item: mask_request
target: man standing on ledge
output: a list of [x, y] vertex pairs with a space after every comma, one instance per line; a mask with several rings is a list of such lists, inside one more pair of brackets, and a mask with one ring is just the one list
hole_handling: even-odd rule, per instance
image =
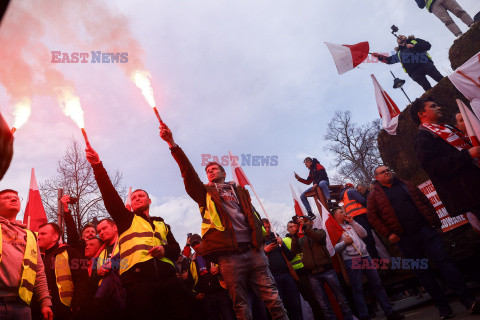
[[261, 248], [264, 240], [262, 230], [262, 222], [252, 208], [251, 201], [248, 191], [231, 183], [225, 183], [226, 174], [224, 168], [216, 163], [208, 163], [205, 169], [209, 183], [204, 185], [184, 152], [174, 141], [172, 133], [167, 126], [163, 125], [160, 132], [161, 138], [167, 142], [172, 154], [180, 169], [188, 195], [198, 204], [203, 221], [201, 228], [203, 257], [219, 263], [221, 274], [226, 283], [233, 302], [236, 315], [238, 320], [252, 320], [252, 315], [248, 304], [247, 295], [249, 287], [263, 300], [273, 319], [288, 319], [287, 315], [267, 264], [267, 259]]
[[165, 224], [162, 218], [149, 216], [149, 209], [151, 201], [147, 192], [138, 188], [132, 194], [132, 212], [126, 208], [121, 198], [115, 189], [97, 153], [91, 148], [86, 148], [87, 159], [92, 166], [98, 186], [101, 192], [105, 207], [117, 226], [119, 237], [120, 269], [119, 273], [127, 295], [127, 305], [131, 319], [149, 319], [153, 320], [162, 319], [168, 320], [175, 319], [191, 319], [190, 309], [187, 301], [188, 291], [182, 281], [176, 277], [174, 265], [172, 261], [176, 261], [180, 253], [180, 248], [170, 230], [169, 225]]
[[473, 147], [468, 138], [460, 131], [454, 127], [445, 124], [440, 121], [442, 116], [441, 107], [436, 104], [431, 97], [415, 100], [410, 109], [411, 117], [419, 127], [414, 146], [417, 158], [429, 176], [441, 200], [450, 216], [454, 217], [471, 211], [480, 220], [480, 169], [478, 159], [480, 155], [480, 147]]

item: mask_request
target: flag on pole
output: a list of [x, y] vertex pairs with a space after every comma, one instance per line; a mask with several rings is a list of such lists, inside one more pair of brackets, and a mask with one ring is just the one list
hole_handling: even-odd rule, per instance
[[125, 203], [125, 207], [130, 211], [132, 211], [131, 204], [132, 188], [133, 187], [129, 187], [127, 198]]
[[289, 184], [290, 186], [291, 191], [294, 203], [295, 214], [299, 217], [306, 216], [305, 212], [302, 205], [301, 204], [296, 192], [294, 190], [291, 184]]
[[363, 62], [368, 56], [369, 50], [369, 42], [362, 42], [357, 44], [351, 45], [342, 45], [325, 42], [325, 43], [331, 54], [335, 63], [338, 73], [339, 74], [343, 74], [353, 69]]
[[231, 164], [232, 175], [233, 179], [237, 185], [243, 187], [246, 185], [251, 185], [250, 181], [249, 181], [244, 172], [242, 168], [239, 164], [235, 157], [234, 157], [230, 151], [229, 152], [229, 153]]
[[28, 200], [26, 206], [23, 223], [27, 225], [30, 230], [34, 231], [38, 231], [40, 225], [47, 222], [47, 218], [41, 198], [38, 186], [34, 172], [34, 168], [32, 168], [31, 175], [30, 187], [28, 196]]
[[396, 135], [396, 131], [398, 124], [398, 116], [401, 114], [399, 109], [387, 93], [383, 89], [378, 82], [373, 74], [371, 76], [373, 81], [376, 101], [380, 116], [382, 120], [382, 124], [384, 129], [391, 135]]
[[[319, 215], [314, 221], [314, 222], [313, 226], [318, 229], [322, 229], [326, 231], [327, 231], [327, 225], [330, 219], [333, 219], [326, 208], [325, 208], [321, 202], [322, 201], [316, 201], [320, 204], [322, 211]], [[331, 235], [327, 232], [326, 239], [326, 246], [330, 256], [334, 256], [335, 252], [334, 246], [331, 240]]]
[[470, 102], [471, 107], [478, 118], [480, 118], [480, 51], [461, 66], [456, 69], [456, 71], [448, 76], [450, 80], [454, 85]]
[[467, 134], [471, 141], [473, 146], [480, 146], [479, 138], [480, 136], [480, 121], [466, 105], [460, 100], [456, 99], [457, 104], [459, 108], [467, 130], [466, 134]]

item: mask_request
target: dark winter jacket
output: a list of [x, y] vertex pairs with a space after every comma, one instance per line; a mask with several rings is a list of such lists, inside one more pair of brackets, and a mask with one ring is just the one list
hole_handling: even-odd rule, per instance
[[[180, 169], [187, 194], [198, 204], [202, 218], [204, 223], [211, 223], [210, 219], [204, 219], [207, 206], [207, 194], [210, 196], [214, 204], [224, 230], [220, 230], [216, 228], [210, 228], [202, 237], [203, 256], [215, 262], [219, 256], [235, 253], [239, 248], [234, 229], [228, 213], [224, 210], [219, 192], [215, 186], [203, 184], [188, 158], [179, 146], [171, 148], [171, 152]], [[240, 208], [245, 217], [247, 223], [251, 232], [251, 241], [254, 249], [259, 251], [264, 239], [262, 231], [263, 224], [251, 205], [251, 199], [249, 193], [244, 187], [232, 186], [239, 203]]]
[[85, 251], [86, 243], [84, 239], [79, 235], [74, 219], [70, 211], [64, 211], [64, 215], [63, 215], [65, 223], [66, 228], [67, 240], [67, 244], [79, 252], [83, 259], [85, 257]]
[[420, 126], [414, 145], [417, 158], [429, 176], [441, 200], [450, 216], [456, 216], [468, 212], [475, 208], [480, 209], [480, 168], [475, 165], [467, 150], [458, 151], [457, 149], [435, 134]]
[[[43, 258], [49, 291], [52, 297], [52, 310], [57, 318], [61, 318], [64, 316], [70, 315], [72, 311], [78, 315], [78, 312], [82, 312], [88, 302], [87, 300], [88, 290], [88, 273], [85, 265], [81, 263], [81, 255], [73, 248], [67, 245], [61, 245], [57, 244], [44, 252]], [[72, 277], [74, 288], [72, 300], [70, 308], [63, 304], [60, 299], [56, 278], [55, 264], [56, 256], [66, 250], [68, 254], [69, 265]]]
[[313, 181], [313, 183], [318, 185], [320, 181], [325, 181], [323, 180], [329, 181], [328, 178], [325, 168], [322, 166], [316, 158], [312, 158], [312, 164], [309, 170], [309, 175], [307, 179], [305, 180], [301, 178], [297, 180], [301, 182], [308, 185], [312, 183]]
[[[426, 64], [433, 64], [433, 62], [429, 56], [427, 52], [431, 48], [431, 44], [424, 40], [418, 38], [412, 39], [409, 38], [406, 42], [406, 44], [414, 44], [414, 48], [407, 48], [405, 44], [405, 46], [399, 46], [399, 51], [393, 55], [389, 57], [379, 56], [379, 61], [389, 64], [393, 64], [401, 62], [404, 69], [410, 75], [414, 74], [416, 69], [420, 66]], [[398, 58], [400, 53], [400, 59]]]
[[[400, 224], [387, 196], [383, 190], [381, 185], [377, 180], [367, 200], [367, 217], [370, 223], [375, 230], [384, 237], [388, 239], [391, 234], [401, 235], [405, 232]], [[421, 213], [432, 227], [437, 228], [441, 227], [441, 223], [435, 209], [427, 197], [414, 185], [408, 182], [393, 178], [397, 181], [403, 183], [415, 204]]]
[[[281, 247], [278, 246], [266, 254], [269, 261], [269, 268], [273, 276], [282, 275], [280, 274], [289, 273], [289, 269], [287, 265], [284, 257], [282, 254], [282, 252], [289, 261], [295, 257], [283, 242], [282, 243]], [[265, 239], [265, 244], [267, 245], [273, 242], [276, 242], [276, 239], [273, 233], [268, 234]]]
[[331, 258], [326, 246], [326, 233], [324, 229], [308, 228], [304, 228], [304, 235], [301, 239], [296, 235], [293, 236], [292, 241], [292, 254], [296, 255], [303, 252], [303, 256], [302, 261], [306, 270], [313, 274], [323, 272], [333, 268]]
[[[415, 0], [419, 8], [422, 9], [426, 7], [426, 0]], [[432, 11], [433, 6], [436, 1], [437, 0], [433, 0], [429, 8], [429, 12], [433, 12]]]

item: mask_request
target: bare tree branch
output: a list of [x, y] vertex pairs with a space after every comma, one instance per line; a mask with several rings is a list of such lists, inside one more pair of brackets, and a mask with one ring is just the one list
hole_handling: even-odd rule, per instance
[[362, 125], [352, 122], [350, 111], [336, 111], [328, 126], [328, 130], [324, 138], [330, 143], [324, 149], [333, 154], [338, 172], [334, 180], [340, 182], [350, 181], [356, 183], [368, 184], [374, 179], [373, 170], [376, 166], [381, 164], [381, 160], [377, 146], [377, 141], [376, 137], [380, 129], [380, 121], [378, 120]]

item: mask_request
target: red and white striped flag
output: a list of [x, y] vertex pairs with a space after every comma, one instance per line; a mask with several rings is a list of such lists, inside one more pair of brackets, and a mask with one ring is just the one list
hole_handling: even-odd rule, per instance
[[467, 134], [471, 141], [473, 146], [479, 146], [480, 144], [479, 140], [480, 134], [480, 121], [470, 109], [460, 100], [456, 99], [459, 108], [467, 130], [466, 134]]
[[401, 114], [399, 109], [387, 93], [383, 89], [378, 82], [373, 74], [371, 76], [373, 81], [376, 101], [380, 116], [382, 120], [382, 124], [384, 129], [391, 135], [396, 135], [396, 131], [398, 124], [398, 116]]
[[461, 66], [456, 69], [453, 73], [448, 76], [450, 80], [461, 93], [470, 101], [470, 105], [472, 109], [476, 116], [480, 118], [480, 51]]
[[38, 231], [40, 225], [47, 222], [47, 218], [41, 198], [38, 185], [36, 179], [34, 172], [34, 168], [32, 168], [31, 175], [30, 187], [28, 197], [28, 199], [25, 210], [23, 223], [26, 224], [29, 229], [33, 231]]
[[299, 199], [291, 184], [290, 183], [290, 187], [294, 203], [294, 205], [295, 213], [298, 217], [307, 216]]
[[126, 198], [125, 206], [128, 210], [132, 211], [131, 204], [132, 188], [131, 186], [128, 191], [127, 200]]
[[369, 50], [369, 42], [363, 42], [353, 45], [342, 45], [325, 42], [334, 60], [338, 73], [341, 74], [345, 73], [353, 69], [363, 62], [368, 56]]
[[251, 184], [243, 170], [236, 159], [229, 150], [229, 154], [231, 163], [232, 176], [234, 181], [238, 186], [245, 187], [245, 185], [250, 185], [251, 187]]

